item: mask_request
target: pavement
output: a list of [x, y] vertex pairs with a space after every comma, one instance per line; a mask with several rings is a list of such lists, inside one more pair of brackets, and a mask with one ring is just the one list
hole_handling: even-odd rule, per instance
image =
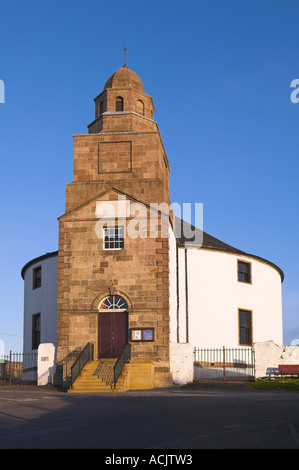
[[44, 387], [24, 386], [0, 386], [0, 449], [104, 449], [105, 451], [127, 449], [167, 452], [172, 449], [188, 450], [203, 449], [299, 449], [299, 392], [259, 392], [250, 390], [243, 384], [201, 384], [196, 386], [146, 391], [131, 391], [121, 394], [69, 394], [49, 386]]

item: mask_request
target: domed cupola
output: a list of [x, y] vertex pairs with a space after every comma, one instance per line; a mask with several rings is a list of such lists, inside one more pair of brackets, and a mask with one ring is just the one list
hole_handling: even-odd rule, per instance
[[145, 93], [143, 85], [141, 80], [137, 74], [133, 71], [129, 69], [125, 64], [124, 66], [117, 70], [114, 74], [110, 76], [105, 85], [103, 89], [118, 88], [130, 88], [140, 93]]
[[152, 97], [145, 93], [142, 81], [136, 73], [124, 65], [111, 75], [106, 82], [103, 90], [95, 99], [95, 119], [88, 127], [90, 133], [98, 133], [104, 131], [126, 131], [142, 129], [147, 130], [153, 130], [153, 124], [156, 128], [154, 121], [154, 113], [155, 109]]

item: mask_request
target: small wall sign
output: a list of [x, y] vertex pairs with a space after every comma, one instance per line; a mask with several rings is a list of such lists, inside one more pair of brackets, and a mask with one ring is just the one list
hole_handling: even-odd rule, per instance
[[154, 333], [153, 329], [146, 329], [148, 330], [143, 330], [143, 340], [146, 341], [153, 341], [154, 339]]
[[140, 330], [131, 330], [131, 340], [134, 341], [141, 341], [142, 339], [142, 331]]
[[154, 341], [154, 328], [132, 328], [131, 331], [131, 340], [132, 342], [137, 341], [145, 342], [150, 341]]

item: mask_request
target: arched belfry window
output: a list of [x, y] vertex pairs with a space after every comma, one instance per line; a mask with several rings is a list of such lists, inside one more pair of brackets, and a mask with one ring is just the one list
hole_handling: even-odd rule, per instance
[[115, 107], [116, 112], [123, 111], [124, 105], [124, 101], [122, 97], [119, 96], [116, 98]]
[[118, 295], [110, 295], [112, 296], [108, 296], [102, 300], [99, 306], [99, 310], [119, 310], [121, 311], [128, 310], [128, 304], [126, 300], [122, 297]]
[[144, 104], [141, 100], [137, 100], [136, 107], [136, 112], [139, 114], [144, 115]]
[[103, 101], [101, 101], [99, 107], [99, 115], [102, 115], [104, 111], [104, 105]]

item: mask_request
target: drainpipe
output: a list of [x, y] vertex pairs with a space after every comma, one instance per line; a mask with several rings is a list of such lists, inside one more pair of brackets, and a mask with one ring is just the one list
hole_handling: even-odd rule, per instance
[[188, 273], [187, 254], [187, 248], [185, 248], [185, 294], [186, 312], [186, 343], [189, 343], [189, 321], [188, 302]]
[[179, 343], [179, 309], [180, 303], [179, 284], [179, 250], [178, 243], [176, 243], [176, 283], [177, 301], [177, 343]]

